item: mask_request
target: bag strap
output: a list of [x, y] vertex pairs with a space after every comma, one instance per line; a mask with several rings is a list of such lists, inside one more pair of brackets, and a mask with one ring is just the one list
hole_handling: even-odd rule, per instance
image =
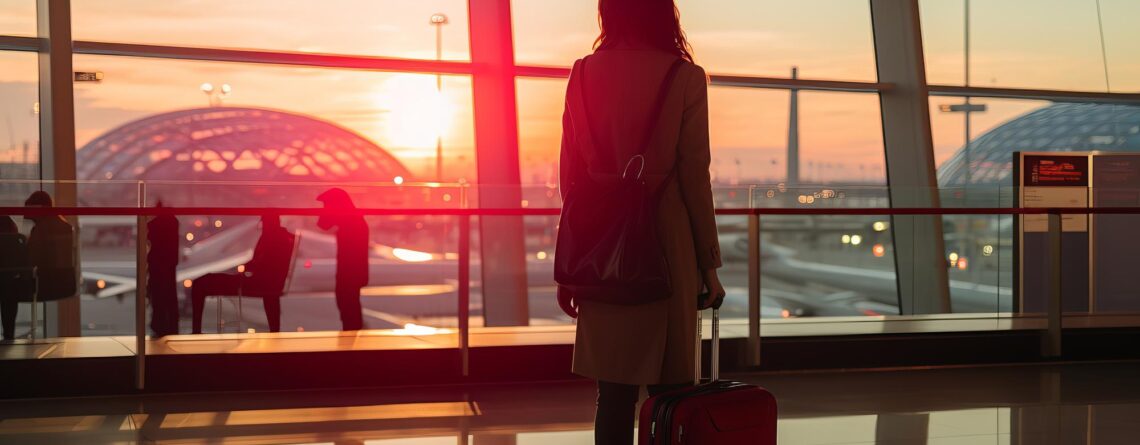
[[[642, 133], [642, 137], [639, 150], [636, 155], [644, 156], [647, 152], [655, 129], [663, 113], [663, 106], [680, 67], [684, 63], [683, 59], [678, 58], [671, 65], [660, 87], [651, 112], [657, 111], [647, 122]], [[588, 115], [590, 108], [586, 85], [585, 68], [588, 56], [579, 62], [579, 78], [580, 96], [583, 103], [583, 109], [588, 116], [583, 116], [589, 136], [596, 147], [601, 140], [596, 137], [596, 133]]]

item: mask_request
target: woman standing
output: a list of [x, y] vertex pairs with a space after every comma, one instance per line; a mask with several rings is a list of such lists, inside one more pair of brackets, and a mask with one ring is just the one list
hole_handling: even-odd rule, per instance
[[[693, 63], [692, 52], [681, 28], [678, 10], [671, 0], [599, 0], [600, 31], [594, 53], [576, 62], [569, 83], [563, 122], [560, 191], [564, 197], [574, 189], [569, 180], [576, 170], [593, 178], [620, 176], [637, 153], [646, 128], [650, 129], [644, 161], [644, 178], [652, 189], [662, 188], [655, 221], [659, 239], [668, 264], [670, 296], [650, 303], [633, 305], [608, 304], [600, 301], [560, 301], [566, 311], [578, 317], [573, 372], [599, 381], [594, 441], [598, 444], [632, 444], [634, 408], [643, 384], [652, 395], [694, 382], [696, 330], [696, 310], [719, 305], [725, 293], [715, 270], [721, 266], [709, 172], [710, 156], [708, 128], [707, 78], [702, 68]], [[711, 297], [698, 303], [700, 293], [707, 292]]]

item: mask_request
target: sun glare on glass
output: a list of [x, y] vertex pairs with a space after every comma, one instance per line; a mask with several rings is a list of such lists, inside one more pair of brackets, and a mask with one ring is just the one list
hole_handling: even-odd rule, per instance
[[445, 136], [454, 123], [457, 108], [451, 99], [445, 93], [438, 90], [436, 77], [428, 75], [398, 74], [384, 81], [372, 96], [373, 102], [380, 111], [380, 125], [383, 145], [398, 149], [413, 149], [420, 150], [424, 156], [433, 155], [439, 137]]

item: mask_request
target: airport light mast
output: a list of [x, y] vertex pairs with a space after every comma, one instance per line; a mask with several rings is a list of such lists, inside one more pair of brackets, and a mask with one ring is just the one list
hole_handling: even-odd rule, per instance
[[[787, 146], [786, 183], [789, 190], [799, 186], [800, 179], [799, 164], [799, 136], [798, 113], [798, 89], [792, 87], [790, 94], [789, 126], [788, 131]], [[791, 79], [795, 81], [798, 77], [798, 67], [792, 66]]]
[[[435, 13], [430, 18], [430, 24], [436, 28], [436, 61], [442, 61], [442, 27], [449, 23], [448, 17], [442, 13]], [[440, 124], [437, 128], [436, 165], [436, 178], [437, 182], [443, 182], [443, 160], [442, 137], [443, 129]], [[436, 73], [437, 80], [437, 102], [442, 104], [442, 74]], [[436, 116], [436, 119], [442, 122], [442, 116]], [[439, 112], [443, 112], [442, 108]]]

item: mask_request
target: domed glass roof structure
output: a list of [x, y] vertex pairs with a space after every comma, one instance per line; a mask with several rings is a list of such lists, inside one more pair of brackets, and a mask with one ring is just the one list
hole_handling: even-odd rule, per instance
[[91, 141], [77, 151], [77, 178], [90, 180], [277, 181], [366, 182], [391, 181], [398, 176], [408, 179], [411, 175], [398, 160], [381, 148], [358, 134], [334, 124], [310, 117], [277, 110], [229, 106], [181, 110], [152, 116], [125, 124]]
[[[969, 186], [1010, 186], [1011, 182], [1013, 152], [1085, 151], [1140, 152], [1140, 106], [1096, 104], [1057, 103], [1033, 111], [1003, 124], [983, 134], [970, 144], [971, 174], [969, 178]], [[943, 187], [962, 187], [967, 185], [965, 150], [961, 149], [938, 168], [939, 185]]]

